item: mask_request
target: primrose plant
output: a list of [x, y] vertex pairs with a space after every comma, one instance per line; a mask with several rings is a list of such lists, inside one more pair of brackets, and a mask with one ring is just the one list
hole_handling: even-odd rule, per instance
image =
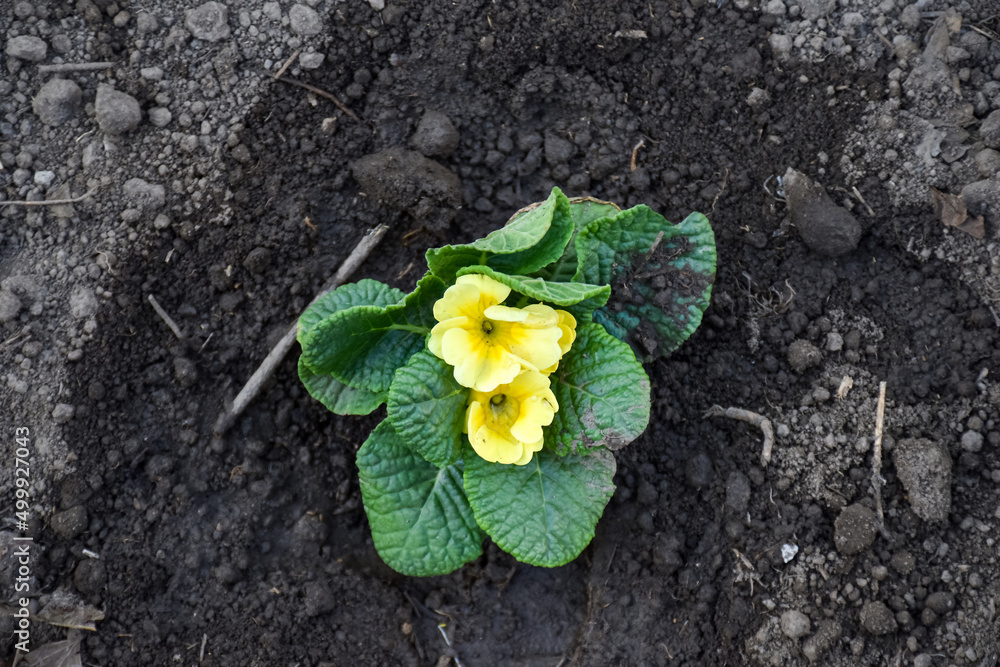
[[706, 218], [695, 212], [675, 226], [643, 204], [623, 211], [617, 205], [589, 198], [569, 199], [556, 187], [546, 201], [521, 209], [504, 227], [472, 243], [428, 250], [428, 271], [409, 295], [370, 279], [340, 287], [313, 304], [298, 321], [299, 376], [310, 393], [336, 414], [367, 415], [386, 402], [387, 414], [356, 454], [362, 496], [377, 551], [390, 568], [411, 576], [447, 574], [480, 555], [486, 535], [520, 561], [541, 566], [559, 566], [577, 557], [594, 536], [595, 526], [614, 490], [615, 452], [644, 432], [650, 416], [650, 383], [641, 363], [672, 352], [698, 327], [709, 300], [716, 264], [714, 236]]

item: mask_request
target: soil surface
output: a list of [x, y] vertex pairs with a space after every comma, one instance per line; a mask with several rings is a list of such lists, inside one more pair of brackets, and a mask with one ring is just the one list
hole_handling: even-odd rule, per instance
[[[1000, 160], [1000, 18], [995, 0], [718, 0], [485, 0], [449, 3], [396, 0], [223, 1], [3, 0], [0, 4], [0, 447], [0, 581], [8, 614], [28, 596], [31, 653], [21, 665], [802, 665], [996, 665], [1000, 643]], [[450, 576], [414, 580], [390, 572], [374, 551], [359, 493], [353, 455], [381, 417], [337, 418], [308, 396], [296, 378], [297, 347], [224, 440], [210, 436], [216, 417], [369, 227], [384, 223], [392, 229], [353, 278], [371, 277], [408, 291], [423, 272], [426, 248], [481, 237], [554, 187], [629, 206], [643, 202], [676, 222], [698, 210], [713, 221], [720, 261], [712, 302], [700, 331], [668, 358], [648, 365], [654, 403], [648, 432], [618, 455], [617, 489], [591, 544], [575, 562], [553, 570], [521, 565], [489, 543], [482, 557]], [[961, 198], [970, 221], [983, 214], [982, 238], [942, 222], [927, 186]], [[751, 411], [770, 420], [776, 435], [769, 463], [762, 460], [763, 430], [753, 423], [704, 415], [714, 405]], [[15, 665], [17, 618], [0, 616], [0, 665]], [[887, 383], [882, 438], [875, 440], [880, 381]], [[27, 480], [29, 510], [16, 515], [17, 476]], [[31, 537], [28, 571], [21, 570], [18, 537]], [[151, 305], [151, 296], [173, 321], [177, 335]]]

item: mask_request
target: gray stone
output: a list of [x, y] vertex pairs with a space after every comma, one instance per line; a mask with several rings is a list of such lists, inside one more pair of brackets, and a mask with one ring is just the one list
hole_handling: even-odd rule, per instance
[[900, 22], [909, 30], [914, 30], [920, 27], [921, 18], [919, 9], [916, 4], [910, 4], [904, 8], [900, 14]]
[[913, 511], [922, 519], [929, 522], [946, 521], [951, 505], [951, 492], [952, 460], [945, 445], [932, 440], [908, 438], [896, 442], [893, 454], [898, 476], [906, 492]]
[[889, 634], [897, 631], [898, 625], [892, 611], [883, 603], [879, 601], [869, 601], [864, 604], [860, 613], [860, 619], [862, 627], [871, 634], [878, 636]]
[[243, 261], [243, 265], [251, 274], [260, 274], [264, 273], [271, 263], [271, 252], [267, 248], [257, 247], [250, 252]]
[[33, 180], [37, 185], [41, 185], [46, 187], [52, 184], [56, 178], [56, 174], [50, 170], [45, 170], [41, 171], [35, 172]]
[[69, 304], [70, 312], [73, 317], [79, 319], [85, 319], [95, 315], [99, 307], [99, 303], [94, 291], [79, 284], [73, 291], [70, 297]]
[[788, 361], [793, 370], [797, 373], [802, 373], [807, 369], [820, 363], [822, 359], [822, 353], [814, 344], [809, 341], [801, 339], [797, 339], [790, 344], [788, 352]]
[[315, 69], [321, 66], [325, 59], [325, 55], [321, 53], [312, 52], [310, 53], [302, 54], [299, 58], [299, 64], [302, 69], [308, 70]]
[[22, 308], [22, 304], [20, 300], [15, 294], [8, 290], [0, 290], [0, 323], [6, 323], [15, 319]]
[[123, 193], [128, 204], [137, 208], [144, 213], [149, 213], [157, 211], [165, 205], [166, 195], [164, 186], [157, 184], [152, 184], [140, 178], [134, 178], [126, 181], [123, 187]]
[[781, 629], [784, 634], [791, 639], [796, 640], [808, 634], [811, 629], [811, 622], [808, 616], [799, 610], [788, 610], [781, 615], [780, 622]]
[[148, 117], [151, 124], [156, 127], [160, 128], [164, 127], [170, 123], [172, 119], [172, 114], [169, 109], [162, 107], [154, 107], [148, 110]]
[[219, 2], [209, 1], [196, 8], [185, 11], [185, 27], [195, 38], [210, 42], [216, 42], [227, 38], [231, 35], [228, 23], [228, 8]]
[[444, 231], [456, 216], [461, 200], [460, 181], [455, 174], [440, 164], [414, 151], [409, 151], [401, 147], [393, 147], [359, 159], [352, 164], [352, 174], [366, 192], [394, 208], [408, 212], [419, 222], [432, 231], [439, 232]]
[[782, 0], [767, 0], [763, 6], [763, 13], [778, 16], [784, 16], [787, 12], [787, 8]]
[[734, 514], [741, 517], [745, 512], [749, 502], [751, 491], [749, 479], [742, 472], [734, 471], [728, 475], [726, 482], [726, 494], [725, 505], [727, 509]]
[[963, 450], [974, 453], [979, 452], [982, 448], [984, 439], [981, 433], [971, 430], [964, 433], [961, 438], [961, 445]]
[[930, 609], [936, 613], [942, 615], [954, 610], [956, 603], [955, 597], [951, 593], [944, 591], [940, 591], [928, 595], [925, 601], [925, 607]]
[[816, 633], [807, 639], [802, 646], [802, 652], [810, 662], [816, 662], [838, 641], [842, 633], [842, 626], [836, 620], [824, 620], [819, 623]]
[[984, 143], [989, 147], [995, 149], [1000, 148], [1000, 108], [989, 114], [985, 120], [980, 124], [980, 134]]
[[774, 33], [769, 36], [768, 41], [776, 60], [782, 61], [788, 59], [793, 46], [793, 41], [792, 36], [778, 33]]
[[1000, 151], [989, 148], [985, 148], [974, 155], [974, 160], [980, 175], [987, 179], [997, 176], [1000, 171]]
[[428, 157], [438, 156], [447, 157], [451, 155], [458, 146], [460, 138], [459, 134], [451, 120], [443, 113], [433, 110], [426, 110], [422, 117], [411, 141], [412, 146], [419, 152]]
[[685, 478], [688, 484], [696, 488], [702, 488], [708, 485], [712, 480], [714, 476], [714, 471], [710, 457], [704, 452], [697, 452], [688, 459], [685, 468]]
[[262, 12], [265, 17], [273, 21], [280, 21], [281, 17], [281, 8], [279, 2], [265, 2], [262, 8]]
[[66, 540], [70, 540], [75, 538], [81, 534], [87, 529], [89, 521], [86, 509], [82, 506], [78, 505], [70, 509], [54, 514], [50, 521], [50, 525], [55, 533], [60, 537]]
[[306, 615], [311, 618], [328, 613], [340, 607], [340, 600], [325, 581], [310, 581], [305, 584], [305, 592], [303, 609]]
[[784, 188], [791, 220], [807, 246], [815, 252], [827, 256], [836, 257], [852, 251], [856, 248], [861, 235], [861, 226], [850, 212], [834, 203], [821, 186], [815, 183], [807, 176], [789, 167], [784, 176]]
[[141, 120], [141, 111], [138, 101], [130, 95], [119, 91], [106, 84], [99, 84], [95, 102], [95, 112], [97, 121], [101, 130], [109, 134], [122, 134], [133, 130]]
[[826, 17], [837, 5], [837, 0], [796, 0], [801, 9], [801, 17], [809, 21], [814, 21], [820, 18]]
[[153, 222], [154, 229], [161, 230], [166, 229], [171, 226], [171, 220], [167, 215], [160, 213], [155, 218]]
[[179, 385], [184, 388], [189, 388], [197, 382], [198, 372], [196, 364], [191, 360], [184, 357], [178, 357], [174, 359], [174, 365], [175, 377]]
[[52, 126], [57, 126], [67, 122], [76, 114], [80, 107], [82, 99], [82, 89], [74, 82], [68, 79], [54, 78], [44, 84], [32, 101], [32, 107], [34, 112], [44, 124]]
[[573, 143], [561, 137], [551, 130], [545, 132], [544, 147], [544, 152], [546, 160], [549, 164], [554, 166], [567, 163], [572, 158], [575, 149]]
[[35, 36], [24, 35], [11, 38], [7, 41], [6, 48], [6, 53], [8, 56], [31, 62], [39, 62], [45, 59], [47, 52], [47, 45], [44, 40]]
[[1000, 177], [996, 177], [970, 183], [963, 187], [960, 194], [967, 207], [970, 216], [986, 215], [987, 221], [996, 224], [1000, 224]]
[[289, 11], [289, 20], [292, 31], [301, 36], [313, 36], [319, 34], [323, 29], [323, 21], [317, 12], [313, 9], [305, 5], [299, 4], [294, 4]]
[[92, 596], [99, 596], [106, 581], [106, 568], [104, 564], [101, 560], [93, 559], [87, 559], [79, 562], [74, 571], [74, 583], [78, 591], [85, 595]]
[[924, 653], [922, 653], [915, 656], [913, 662], [913, 667], [932, 667], [934, 663], [932, 655]]
[[838, 352], [842, 350], [844, 342], [843, 336], [837, 332], [831, 332], [827, 334], [826, 343], [826, 350], [832, 352]]
[[869, 548], [874, 541], [877, 531], [877, 523], [875, 514], [868, 508], [859, 504], [854, 504], [844, 508], [836, 520], [834, 527], [834, 542], [838, 551], [846, 556], [855, 555]]
[[75, 409], [72, 405], [64, 403], [57, 403], [51, 415], [54, 421], [61, 424], [69, 422], [75, 414]]

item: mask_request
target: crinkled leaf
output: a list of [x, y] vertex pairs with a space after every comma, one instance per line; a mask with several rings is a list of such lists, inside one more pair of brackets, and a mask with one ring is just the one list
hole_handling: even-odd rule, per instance
[[49, 643], [33, 647], [29, 653], [19, 654], [24, 656], [20, 663], [26, 667], [82, 667], [80, 652], [81, 636], [77, 633], [72, 633], [68, 639]]
[[533, 272], [555, 261], [561, 256], [573, 233], [573, 225], [568, 198], [557, 188], [553, 188], [549, 198], [540, 204], [517, 215], [503, 227], [470, 244], [443, 247], [428, 250], [426, 257], [430, 271], [449, 282], [453, 280], [458, 270], [468, 265], [486, 265], [504, 273], [525, 274]]
[[594, 285], [576, 282], [557, 282], [516, 275], [507, 275], [484, 266], [470, 266], [459, 270], [459, 276], [477, 272], [486, 275], [509, 287], [516, 292], [550, 305], [565, 307], [579, 320], [587, 321], [594, 310], [606, 304], [611, 294], [611, 288], [607, 285]]
[[548, 567], [563, 565], [577, 557], [593, 538], [596, 524], [614, 490], [613, 478], [616, 468], [615, 458], [608, 450], [600, 450], [584, 455], [572, 455], [561, 457], [546, 449], [536, 453], [530, 462], [523, 466], [486, 462], [469, 447], [465, 451], [465, 489], [479, 525], [487, 532], [500, 548], [526, 563]]
[[452, 367], [425, 348], [411, 357], [406, 365], [398, 369], [389, 391], [388, 402], [388, 418], [400, 438], [425, 459], [440, 468], [456, 463], [461, 454], [463, 436], [462, 430], [469, 390], [455, 381]]
[[559, 408], [551, 425], [545, 429], [546, 444], [558, 454], [583, 453], [592, 448], [605, 447], [615, 451], [630, 443], [646, 429], [650, 414], [650, 385], [648, 377], [629, 346], [610, 335], [599, 324], [589, 323], [578, 328], [576, 341], [560, 362], [557, 370], [550, 377], [552, 390], [556, 397]]
[[447, 574], [480, 555], [484, 536], [476, 521], [463, 489], [462, 468], [461, 462], [439, 469], [410, 449], [396, 434], [388, 420], [383, 420], [357, 453], [361, 492], [376, 549], [384, 561], [397, 572], [412, 576], [427, 576]]
[[[574, 236], [581, 230], [593, 221], [606, 217], [612, 217], [618, 214], [621, 209], [614, 203], [596, 199], [591, 197], [575, 197], [569, 199], [571, 217], [573, 221]], [[575, 241], [571, 238], [562, 256], [555, 262], [537, 271], [532, 275], [548, 280], [560, 282], [571, 282], [578, 268]]]
[[378, 281], [369, 279], [362, 279], [356, 282], [344, 285], [324, 295], [308, 307], [298, 320], [297, 339], [301, 345], [306, 335], [313, 327], [328, 316], [351, 307], [362, 305], [387, 306], [395, 304], [404, 298], [403, 292]]
[[368, 415], [386, 401], [387, 393], [383, 392], [377, 394], [366, 389], [350, 387], [344, 384], [331, 375], [318, 375], [312, 372], [300, 356], [298, 363], [298, 372], [300, 380], [312, 397], [319, 401], [334, 413], [342, 415]]
[[611, 283], [613, 296], [610, 304], [594, 313], [594, 320], [601, 323], [611, 334], [631, 345], [639, 357], [647, 361], [672, 352], [696, 330], [709, 303], [716, 266], [714, 235], [708, 220], [701, 213], [692, 213], [681, 224], [673, 225], [643, 204], [624, 211], [615, 217], [596, 220], [579, 233], [575, 242], [578, 258], [578, 270], [574, 280], [598, 284]]
[[332, 375], [345, 384], [377, 393], [388, 391], [396, 370], [405, 364], [411, 355], [423, 348], [426, 335], [434, 324], [433, 305], [443, 294], [445, 285], [437, 276], [428, 275], [419, 281], [415, 290], [400, 303], [388, 307], [372, 306], [356, 306], [333, 314], [315, 325], [305, 338], [302, 358], [311, 371], [318, 375]]

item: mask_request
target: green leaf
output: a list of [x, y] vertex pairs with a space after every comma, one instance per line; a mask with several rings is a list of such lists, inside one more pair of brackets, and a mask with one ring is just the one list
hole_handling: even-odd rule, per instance
[[486, 265], [504, 273], [523, 274], [531, 273], [555, 261], [561, 256], [573, 233], [574, 228], [568, 199], [558, 188], [554, 188], [547, 200], [514, 216], [505, 226], [470, 244], [443, 247], [428, 250], [426, 257], [430, 272], [449, 282], [453, 281], [458, 270], [468, 265]]
[[578, 328], [576, 341], [560, 362], [556, 372], [550, 376], [551, 387], [559, 406], [552, 424], [545, 429], [546, 445], [560, 455], [585, 452], [590, 449], [601, 447], [617, 450], [630, 443], [646, 429], [650, 415], [650, 383], [648, 377], [629, 346], [608, 334], [599, 324], [589, 323]]
[[696, 330], [709, 303], [716, 267], [715, 238], [708, 220], [701, 213], [692, 213], [681, 224], [673, 225], [643, 204], [614, 216], [594, 221], [579, 233], [575, 241], [579, 268], [573, 280], [598, 284], [610, 283], [615, 297], [609, 305], [594, 313], [594, 320], [601, 323], [613, 335], [631, 345], [639, 357], [647, 361], [671, 353]]
[[317, 375], [332, 375], [345, 384], [377, 393], [388, 391], [396, 370], [405, 364], [411, 355], [423, 348], [426, 335], [434, 324], [433, 305], [444, 294], [444, 283], [437, 277], [429, 274], [418, 282], [415, 290], [400, 303], [388, 307], [372, 306], [357, 306], [335, 313], [315, 325], [305, 338], [302, 355], [307, 366]]
[[406, 365], [398, 369], [389, 391], [388, 400], [388, 418], [400, 438], [425, 459], [440, 468], [453, 464], [460, 458], [464, 436], [462, 432], [469, 390], [455, 382], [453, 367], [437, 357], [425, 348], [411, 357]]
[[376, 549], [387, 565], [403, 574], [413, 576], [432, 576], [450, 573], [481, 554], [484, 535], [477, 524], [463, 488], [462, 462], [439, 469], [408, 448], [394, 431], [387, 419], [376, 428], [357, 453], [361, 493]]
[[301, 343], [314, 326], [327, 317], [342, 310], [359, 305], [388, 306], [397, 303], [404, 298], [404, 293], [381, 282], [369, 279], [362, 279], [354, 283], [346, 284], [324, 295], [308, 307], [298, 320], [297, 333], [297, 340]]
[[331, 375], [318, 375], [312, 372], [300, 356], [298, 363], [298, 372], [300, 380], [312, 397], [319, 401], [334, 413], [342, 415], [365, 415], [369, 414], [379, 407], [388, 398], [385, 392], [377, 394], [366, 389], [349, 387], [341, 382]]
[[599, 450], [584, 456], [576, 455], [561, 457], [546, 449], [535, 454], [530, 462], [523, 466], [498, 464], [485, 461], [469, 447], [465, 450], [465, 489], [479, 525], [485, 530], [500, 548], [526, 563], [548, 567], [563, 565], [577, 557], [593, 538], [595, 526], [614, 490], [613, 478], [616, 468], [614, 456], [608, 450]]
[[[581, 230], [593, 221], [606, 217], [612, 217], [618, 214], [621, 210], [616, 204], [590, 197], [575, 197], [569, 199], [574, 236]], [[577, 270], [577, 259], [575, 243], [572, 237], [562, 256], [555, 262], [535, 272], [534, 276], [557, 282], [571, 282]]]
[[459, 270], [458, 275], [462, 275], [478, 273], [486, 275], [527, 297], [552, 305], [566, 307], [578, 319], [584, 318], [589, 320], [590, 313], [606, 304], [611, 294], [611, 288], [606, 285], [593, 285], [582, 283], [549, 281], [539, 278], [503, 274], [485, 266], [470, 266]]

